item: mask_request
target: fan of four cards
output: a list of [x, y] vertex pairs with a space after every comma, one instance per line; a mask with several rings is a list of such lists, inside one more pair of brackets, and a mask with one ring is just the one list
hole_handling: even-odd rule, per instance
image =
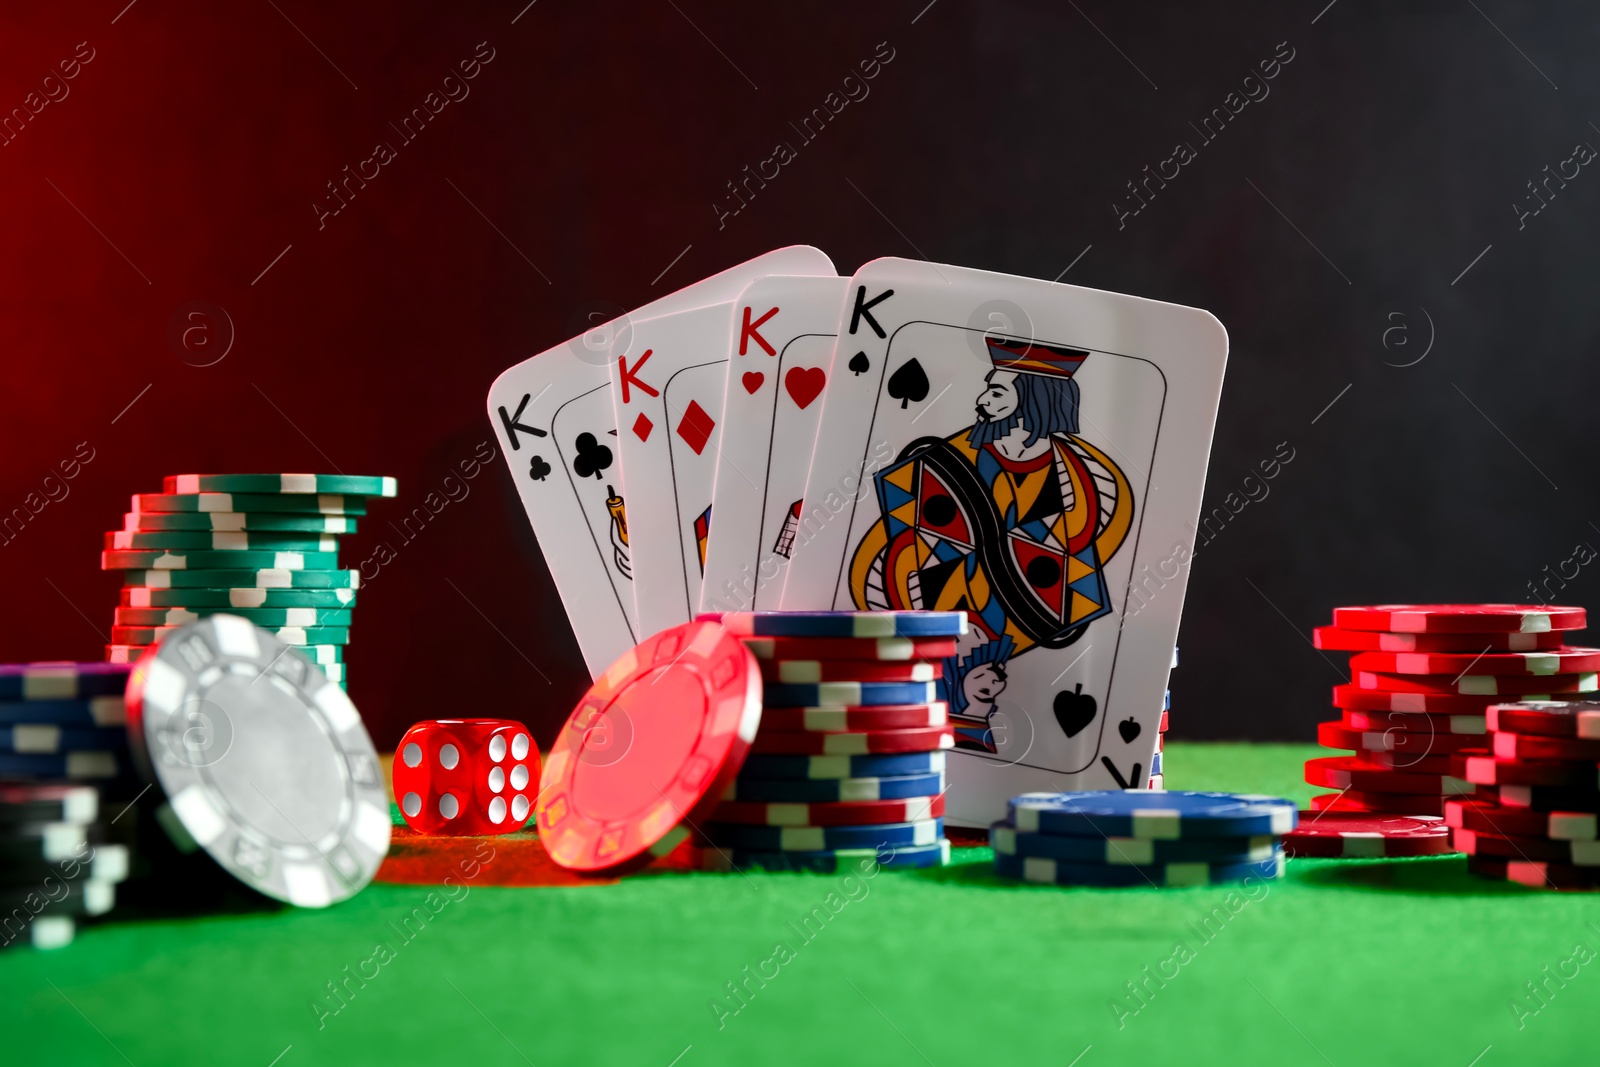
[[[1226, 358], [1226, 332], [1208, 312], [1146, 299], [948, 265], [889, 258], [870, 261], [846, 279], [817, 248], [783, 247], [682, 289], [509, 368], [493, 384], [487, 408], [592, 676], [638, 667], [635, 647], [706, 612], [939, 611], [964, 613], [962, 632], [927, 663], [927, 692], [953, 725], [947, 814], [952, 825], [985, 826], [1003, 814], [1008, 797], [1032, 790], [1160, 787], [1154, 772], [1166, 690]], [[648, 745], [649, 725], [635, 722], [610, 744]], [[811, 703], [834, 706], [841, 696], [819, 687]]]

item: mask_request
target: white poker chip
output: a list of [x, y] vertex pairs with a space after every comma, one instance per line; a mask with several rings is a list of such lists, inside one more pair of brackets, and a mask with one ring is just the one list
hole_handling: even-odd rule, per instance
[[216, 614], [172, 632], [140, 660], [130, 679], [127, 696], [128, 732], [137, 758], [164, 791], [170, 811], [189, 836], [237, 879], [268, 896], [302, 907], [322, 907], [348, 898], [371, 881], [388, 850], [391, 830], [387, 792], [376, 752], [358, 712], [344, 691], [295, 649], [243, 618]]

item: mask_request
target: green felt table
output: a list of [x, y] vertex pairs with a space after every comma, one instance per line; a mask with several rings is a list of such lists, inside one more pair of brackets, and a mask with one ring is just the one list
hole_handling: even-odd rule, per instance
[[[468, 1065], [825, 1063], [946, 1064], [1440, 1064], [1455, 1067], [1593, 1062], [1600, 1003], [1600, 898], [1490, 883], [1467, 876], [1461, 856], [1391, 861], [1291, 861], [1286, 880], [1246, 896], [1237, 888], [1070, 890], [998, 882], [987, 849], [964, 848], [947, 869], [872, 876], [657, 874], [583, 888], [465, 888], [428, 902], [429, 888], [377, 884], [327, 911], [284, 910], [95, 924], [64, 950], [0, 952], [0, 1062], [21, 1064]], [[1314, 790], [1298, 780], [1313, 746], [1172, 744], [1166, 750], [1169, 787], [1272, 792], [1304, 802]], [[401, 924], [420, 907], [430, 920], [407, 935]], [[728, 983], [747, 983], [742, 1001], [730, 997]]]

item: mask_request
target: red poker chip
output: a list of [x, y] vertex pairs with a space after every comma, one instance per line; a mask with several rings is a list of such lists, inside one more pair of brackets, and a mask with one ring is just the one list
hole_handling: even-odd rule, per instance
[[1357, 711], [1344, 710], [1341, 722], [1348, 727], [1366, 732], [1379, 731], [1396, 731], [1460, 737], [1474, 745], [1486, 745], [1486, 718], [1480, 714], [1448, 714], [1411, 712]]
[[839, 706], [764, 708], [762, 722], [764, 731], [802, 731], [831, 733], [852, 732], [870, 732], [896, 729], [942, 727], [948, 722], [948, 709], [946, 703], [937, 701], [925, 704], [868, 706]]
[[1470, 734], [1453, 733], [1432, 729], [1426, 715], [1406, 715], [1405, 728], [1388, 724], [1388, 717], [1376, 720], [1366, 713], [1352, 713], [1370, 725], [1360, 730], [1342, 721], [1318, 723], [1318, 744], [1330, 748], [1349, 749], [1363, 754], [1385, 752], [1396, 757], [1449, 754], [1467, 749], [1485, 749], [1489, 743], [1483, 733]]
[[1168, 710], [1163, 710], [1161, 714], [1160, 723], [1158, 729], [1158, 733], [1164, 733], [1168, 731], [1169, 719], [1169, 714]]
[[[1424, 754], [1420, 749], [1400, 751], [1361, 751], [1360, 758], [1373, 765], [1388, 770], [1427, 775], [1450, 775], [1453, 771], [1453, 753]], [[1487, 754], [1487, 750], [1482, 747], [1470, 750], [1475, 754]]]
[[1516, 703], [1492, 705], [1486, 712], [1488, 728], [1542, 736], [1600, 740], [1600, 702], [1588, 701], [1524, 701]]
[[948, 726], [853, 732], [822, 732], [763, 730], [758, 734], [751, 748], [752, 752], [774, 754], [839, 755], [876, 754], [935, 751], [954, 747], [953, 732]]
[[920, 821], [944, 816], [945, 796], [941, 795], [893, 800], [801, 803], [769, 803], [726, 801], [719, 804], [709, 816], [712, 821], [755, 825], [790, 826], [871, 825]]
[[1378, 690], [1390, 693], [1449, 694], [1480, 696], [1497, 696], [1548, 695], [1560, 693], [1593, 692], [1600, 688], [1600, 675], [1593, 671], [1547, 675], [1436, 674], [1410, 675], [1358, 671], [1354, 675], [1356, 687], [1365, 690]]
[[1334, 608], [1333, 626], [1349, 630], [1413, 633], [1517, 632], [1530, 633], [1582, 629], [1586, 624], [1585, 609], [1576, 607], [1512, 604], [1395, 604]]
[[1297, 827], [1283, 837], [1285, 852], [1296, 857], [1347, 858], [1371, 858], [1434, 855], [1455, 851], [1450, 841], [1450, 828], [1438, 817], [1332, 810], [1302, 812]]
[[1390, 712], [1430, 713], [1443, 717], [1453, 715], [1473, 715], [1481, 719], [1484, 712], [1490, 705], [1506, 702], [1504, 697], [1493, 695], [1466, 695], [1454, 693], [1421, 693], [1368, 690], [1344, 683], [1333, 687], [1333, 704], [1342, 709], [1375, 712], [1385, 711]]
[[1509, 807], [1485, 800], [1450, 800], [1445, 807], [1445, 821], [1451, 826], [1499, 836], [1544, 838], [1552, 840], [1593, 842], [1600, 838], [1600, 816], [1593, 812], [1569, 811], [1541, 811], [1525, 808]]
[[1502, 731], [1491, 733], [1492, 755], [1498, 760], [1554, 760], [1600, 762], [1600, 740], [1540, 736]]
[[1506, 859], [1564, 864], [1591, 868], [1600, 867], [1600, 841], [1555, 841], [1545, 838], [1484, 833], [1464, 828], [1456, 828], [1451, 830], [1451, 838], [1457, 849], [1465, 854]]
[[1498, 802], [1500, 806], [1548, 812], [1559, 811], [1600, 812], [1600, 790], [1590, 786], [1554, 786], [1507, 784], [1495, 786], [1479, 786], [1477, 797]]
[[1468, 782], [1450, 775], [1411, 773], [1381, 768], [1355, 757], [1316, 757], [1305, 763], [1305, 779], [1309, 784], [1338, 789], [1352, 789], [1377, 792], [1428, 795], [1450, 795], [1471, 794], [1474, 790]]
[[1600, 668], [1600, 649], [1565, 645], [1556, 649], [1535, 652], [1469, 653], [1397, 652], [1380, 651], [1359, 653], [1351, 658], [1351, 670], [1382, 672], [1405, 675], [1449, 675], [1544, 676], [1595, 671]]
[[871, 662], [935, 661], [957, 654], [958, 644], [955, 638], [833, 638], [744, 636], [740, 638], [757, 658], [763, 660], [813, 660]]
[[817, 684], [828, 682], [924, 682], [937, 680], [941, 672], [935, 664], [921, 661], [887, 662], [836, 660], [803, 660], [771, 659], [758, 662], [763, 679], [769, 682]]
[[1561, 786], [1600, 789], [1600, 774], [1595, 761], [1571, 762], [1551, 760], [1497, 759], [1491, 756], [1458, 755], [1453, 757], [1453, 773], [1464, 780], [1481, 785]]
[[1507, 860], [1478, 856], [1469, 856], [1467, 862], [1468, 872], [1480, 877], [1513, 882], [1531, 887], [1563, 889], [1593, 889], [1600, 885], [1600, 867], [1582, 867], [1533, 861]]
[[715, 804], [740, 768], [760, 725], [762, 682], [754, 658], [737, 638], [715, 623], [693, 622], [666, 629], [636, 646], [608, 668], [581, 699], [553, 745], [541, 776], [536, 814], [538, 833], [550, 858], [565, 868], [583, 872], [617, 872], [646, 864], [687, 837], [679, 824], [698, 822]]
[[1374, 813], [1441, 816], [1447, 797], [1435, 795], [1388, 793], [1351, 789], [1338, 794], [1324, 794], [1312, 796], [1312, 810], [1360, 811]]
[[1473, 654], [1493, 652], [1527, 652], [1560, 647], [1564, 642], [1564, 634], [1558, 630], [1545, 633], [1399, 633], [1355, 631], [1326, 626], [1312, 629], [1313, 646], [1322, 650], [1357, 652], [1379, 651], [1388, 652], [1456, 652]]

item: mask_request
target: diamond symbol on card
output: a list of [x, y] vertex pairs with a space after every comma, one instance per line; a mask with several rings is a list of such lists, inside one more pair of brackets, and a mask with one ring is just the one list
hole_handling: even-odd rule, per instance
[[633, 425], [632, 429], [635, 434], [642, 442], [647, 441], [650, 434], [653, 428], [653, 423], [645, 414], [641, 412]]
[[697, 455], [702, 453], [716, 424], [706, 411], [696, 401], [691, 401], [675, 431]]

